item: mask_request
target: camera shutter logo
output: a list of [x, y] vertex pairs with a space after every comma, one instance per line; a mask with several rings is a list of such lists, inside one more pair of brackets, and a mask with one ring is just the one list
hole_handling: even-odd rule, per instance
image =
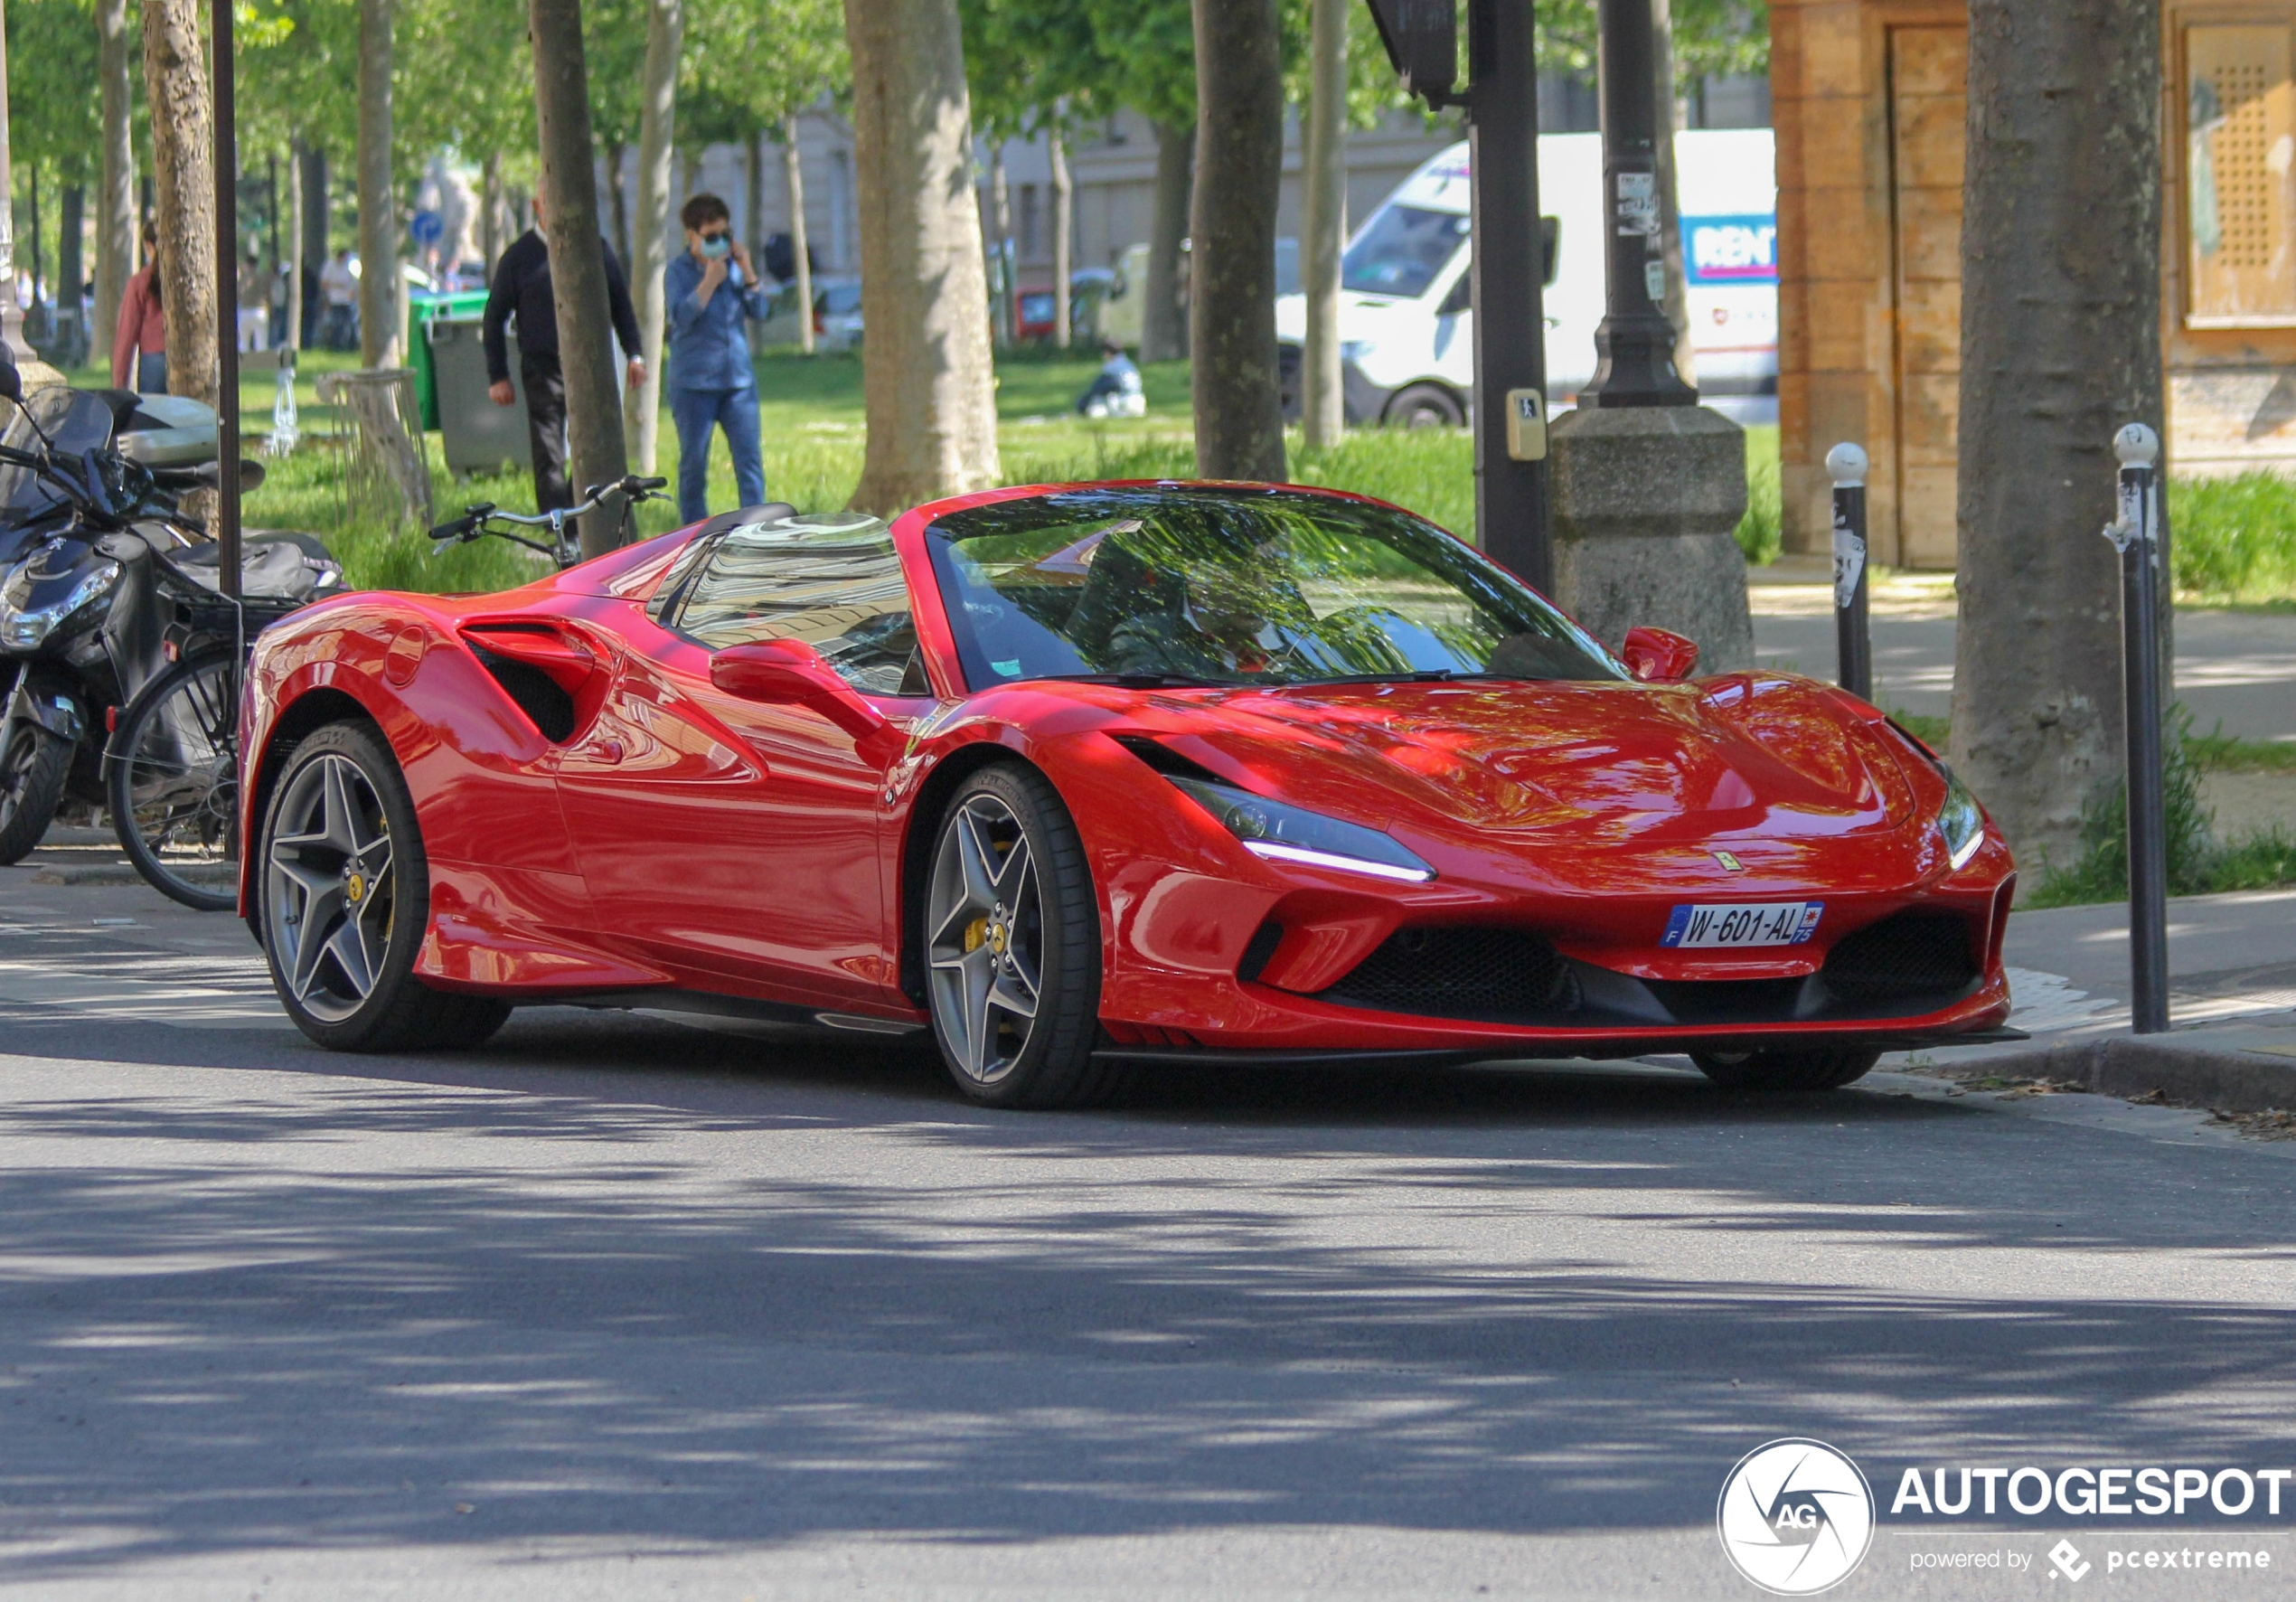
[[1745, 1578], [1765, 1591], [1783, 1596], [1809, 1596], [1830, 1588], [1858, 1568], [1870, 1544], [1874, 1522], [1873, 1494], [1862, 1473], [1849, 1457], [1820, 1441], [1793, 1437], [1768, 1442], [1741, 1459], [1726, 1479], [1717, 1506], [1717, 1531], [1726, 1555]]

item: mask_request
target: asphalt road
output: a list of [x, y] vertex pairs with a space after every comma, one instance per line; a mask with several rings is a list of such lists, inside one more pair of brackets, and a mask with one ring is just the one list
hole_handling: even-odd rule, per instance
[[[1113, 1112], [1012, 1117], [971, 1108], [918, 1059], [857, 1044], [558, 1010], [523, 1013], [485, 1051], [425, 1059], [327, 1057], [278, 1024], [237, 926], [164, 909], [146, 891], [35, 887], [5, 875], [0, 900], [0, 1589], [35, 1598], [1756, 1597], [1723, 1562], [1712, 1522], [1725, 1472], [1764, 1440], [1811, 1435], [1854, 1456], [1886, 1502], [1906, 1465], [2296, 1465], [2296, 1143], [2260, 1144], [2176, 1112], [2078, 1098], [1954, 1097], [1909, 1076], [1802, 1103], [1732, 1101], [1677, 1066], [1171, 1075]], [[1840, 1597], [2042, 1596], [2056, 1540], [2269, 1550], [2271, 1574], [2094, 1575], [2082, 1592], [2185, 1597], [2279, 1596], [2296, 1560], [2296, 1494], [2281, 1519], [2122, 1521], [2134, 1534], [2057, 1517], [1882, 1527]], [[2033, 1569], [1914, 1572], [1915, 1553], [2022, 1553]]]

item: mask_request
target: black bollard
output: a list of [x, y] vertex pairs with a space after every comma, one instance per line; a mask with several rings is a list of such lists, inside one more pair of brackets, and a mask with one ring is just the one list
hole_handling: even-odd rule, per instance
[[2169, 1027], [2166, 920], [2167, 878], [2163, 735], [2160, 648], [2160, 511], [2157, 468], [2160, 440], [2152, 429], [2141, 422], [2128, 424], [2116, 434], [2113, 444], [2118, 461], [2118, 521], [2104, 531], [2120, 552], [2122, 576], [2122, 636], [2133, 1033], [2163, 1033]]
[[1856, 444], [1843, 441], [1829, 451], [1825, 463], [1832, 481], [1832, 539], [1838, 675], [1840, 684], [1865, 701], [1872, 699], [1867, 529], [1867, 454]]

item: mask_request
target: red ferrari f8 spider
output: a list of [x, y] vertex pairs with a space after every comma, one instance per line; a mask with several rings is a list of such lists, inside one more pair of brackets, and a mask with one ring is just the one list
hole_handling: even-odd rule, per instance
[[324, 1046], [357, 1050], [475, 1044], [521, 1003], [688, 1008], [890, 1034], [931, 1030], [956, 1084], [983, 1103], [1049, 1107], [1098, 1098], [1139, 1061], [1614, 1056], [1683, 1051], [1724, 1086], [1809, 1091], [1848, 1082], [1887, 1049], [1997, 1035], [2009, 1005], [1999, 953], [2014, 881], [2010, 854], [1977, 803], [1934, 753], [1872, 707], [1828, 684], [1772, 670], [1695, 678], [1689, 641], [1637, 629], [1618, 656], [1457, 538], [1392, 505], [1305, 488], [1162, 483], [1004, 489], [934, 503], [892, 520], [752, 507], [491, 596], [358, 594], [309, 607], [262, 636], [250, 669], [244, 732], [242, 901], [294, 1022]]

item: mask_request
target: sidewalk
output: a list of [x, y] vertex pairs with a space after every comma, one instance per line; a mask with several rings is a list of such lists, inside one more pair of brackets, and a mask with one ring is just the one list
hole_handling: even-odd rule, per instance
[[1896, 1054], [1886, 1065], [2071, 1081], [2095, 1090], [2245, 1111], [2296, 1107], [2296, 890], [2174, 899], [2169, 903], [2170, 1032], [2165, 1036], [2131, 1037], [2128, 919], [2125, 905], [2103, 905], [2013, 913], [2004, 948], [2014, 1008], [2009, 1023], [2033, 1036], [2029, 1042]]

